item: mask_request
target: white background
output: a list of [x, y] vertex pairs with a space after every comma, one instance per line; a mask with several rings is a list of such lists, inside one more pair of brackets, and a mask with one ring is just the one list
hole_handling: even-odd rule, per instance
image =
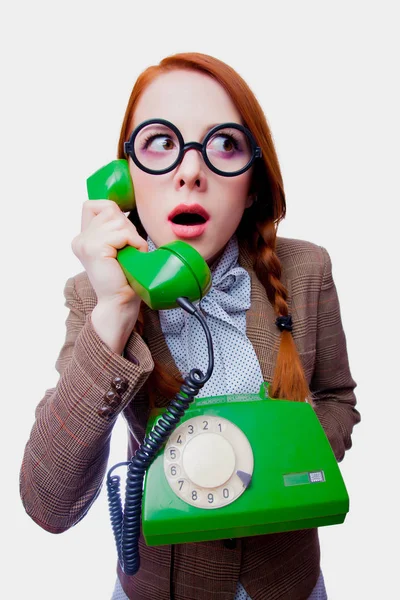
[[[341, 465], [351, 500], [351, 509], [343, 525], [321, 529], [322, 565], [330, 600], [341, 600], [397, 597], [399, 516], [395, 485], [398, 474], [398, 271], [399, 141], [399, 50], [396, 2], [308, 1], [279, 2], [164, 2], [107, 1], [56, 2], [15, 0], [4, 4], [0, 15], [1, 73], [1, 128], [2, 362], [2, 558], [1, 597], [9, 599], [109, 599], [114, 584], [116, 558], [104, 491], [82, 523], [59, 536], [41, 530], [25, 513], [18, 495], [18, 474], [23, 451], [34, 419], [35, 406], [58, 378], [54, 365], [64, 338], [66, 313], [62, 289], [67, 278], [82, 270], [69, 245], [79, 231], [81, 204], [86, 198], [85, 177], [115, 157], [119, 130], [131, 87], [142, 69], [177, 51], [198, 51], [211, 54], [229, 63], [245, 78], [263, 106], [272, 131], [282, 169], [287, 197], [287, 218], [280, 228], [281, 235], [306, 239], [326, 247], [332, 258], [353, 375], [358, 383], [357, 395], [363, 422], [354, 429], [353, 447]], [[110, 465], [125, 459], [125, 432], [122, 418], [115, 428]]]

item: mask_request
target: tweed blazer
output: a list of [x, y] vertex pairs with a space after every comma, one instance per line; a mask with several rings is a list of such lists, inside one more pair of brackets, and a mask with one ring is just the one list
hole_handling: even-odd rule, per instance
[[[48, 390], [36, 409], [36, 419], [27, 444], [21, 469], [21, 497], [27, 512], [42, 528], [55, 533], [65, 531], [83, 518], [99, 494], [107, 466], [110, 438], [115, 421], [121, 412], [126, 417], [129, 433], [128, 457], [132, 455], [143, 438], [150, 408], [144, 385], [157, 360], [174, 375], [180, 375], [162, 333], [157, 312], [145, 307], [145, 329], [143, 337], [132, 331], [122, 357], [111, 351], [93, 330], [90, 315], [98, 300], [85, 272], [68, 280], [64, 291], [69, 312], [66, 322], [66, 338], [56, 363], [60, 377], [56, 387]], [[127, 576], [117, 569], [127, 597], [138, 600], [233, 600], [239, 578], [252, 600], [306, 600], [315, 586], [320, 570], [318, 532], [314, 529], [242, 538], [231, 542], [225, 540], [155, 547], [148, 547], [140, 540], [141, 569], [134, 577]], [[352, 428], [360, 419], [354, 394], [355, 383], [350, 373], [338, 299], [332, 276], [329, 256], [325, 249], [308, 242], [278, 238], [277, 252], [282, 265], [282, 281], [289, 290], [289, 306], [293, 319], [293, 334], [313, 396], [315, 410], [338, 460], [342, 459], [346, 450], [350, 448]], [[239, 261], [251, 276], [251, 307], [246, 313], [246, 331], [258, 358], [265, 381], [272, 381], [280, 334], [275, 325], [275, 315], [264, 288], [255, 274], [246, 245], [241, 243]], [[117, 377], [125, 378], [128, 385], [108, 419], [104, 417], [105, 395], [114, 389]], [[156, 406], [166, 406], [170, 400], [157, 395]]]

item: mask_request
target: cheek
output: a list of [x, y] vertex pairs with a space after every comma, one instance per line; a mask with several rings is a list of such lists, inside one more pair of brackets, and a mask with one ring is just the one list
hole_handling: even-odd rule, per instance
[[224, 196], [226, 199], [226, 208], [229, 208], [236, 213], [244, 210], [245, 209], [249, 194], [251, 179], [251, 177], [247, 172], [240, 176], [231, 178], [226, 182], [224, 190]]
[[132, 163], [130, 166], [130, 171], [133, 185], [135, 193], [135, 197], [138, 199], [144, 198], [151, 190], [152, 186], [152, 178], [147, 174], [139, 169]]
[[130, 165], [130, 169], [135, 196], [136, 207], [141, 221], [146, 227], [148, 218], [153, 217], [157, 214], [155, 207], [157, 196], [157, 178], [142, 171], [134, 165]]

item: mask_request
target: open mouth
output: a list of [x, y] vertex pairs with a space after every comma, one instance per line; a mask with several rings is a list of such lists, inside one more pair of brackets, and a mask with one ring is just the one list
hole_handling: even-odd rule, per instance
[[202, 224], [206, 222], [206, 220], [203, 216], [196, 213], [180, 213], [171, 219], [173, 223], [180, 225], [186, 225], [188, 226]]
[[190, 205], [180, 204], [169, 214], [168, 219], [170, 221], [172, 229], [179, 238], [193, 238], [201, 236], [205, 231], [210, 217], [206, 210], [199, 204]]
[[185, 204], [180, 204], [173, 209], [167, 218], [173, 223], [179, 225], [184, 225], [188, 226], [204, 224], [208, 221], [210, 217], [206, 210], [202, 206], [198, 204], [187, 205]]

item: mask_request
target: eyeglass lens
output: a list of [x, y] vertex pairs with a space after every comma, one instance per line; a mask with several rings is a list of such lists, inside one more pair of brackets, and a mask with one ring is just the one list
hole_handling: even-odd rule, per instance
[[[134, 142], [134, 150], [137, 160], [146, 168], [156, 171], [161, 171], [173, 165], [180, 153], [181, 149], [180, 142], [175, 132], [165, 124], [159, 123], [152, 123], [142, 128], [138, 133]], [[245, 132], [229, 127], [224, 127], [207, 137], [205, 151], [208, 159], [213, 166], [219, 170], [228, 173], [232, 173], [240, 170], [248, 164], [252, 157], [252, 149], [250, 141]]]

